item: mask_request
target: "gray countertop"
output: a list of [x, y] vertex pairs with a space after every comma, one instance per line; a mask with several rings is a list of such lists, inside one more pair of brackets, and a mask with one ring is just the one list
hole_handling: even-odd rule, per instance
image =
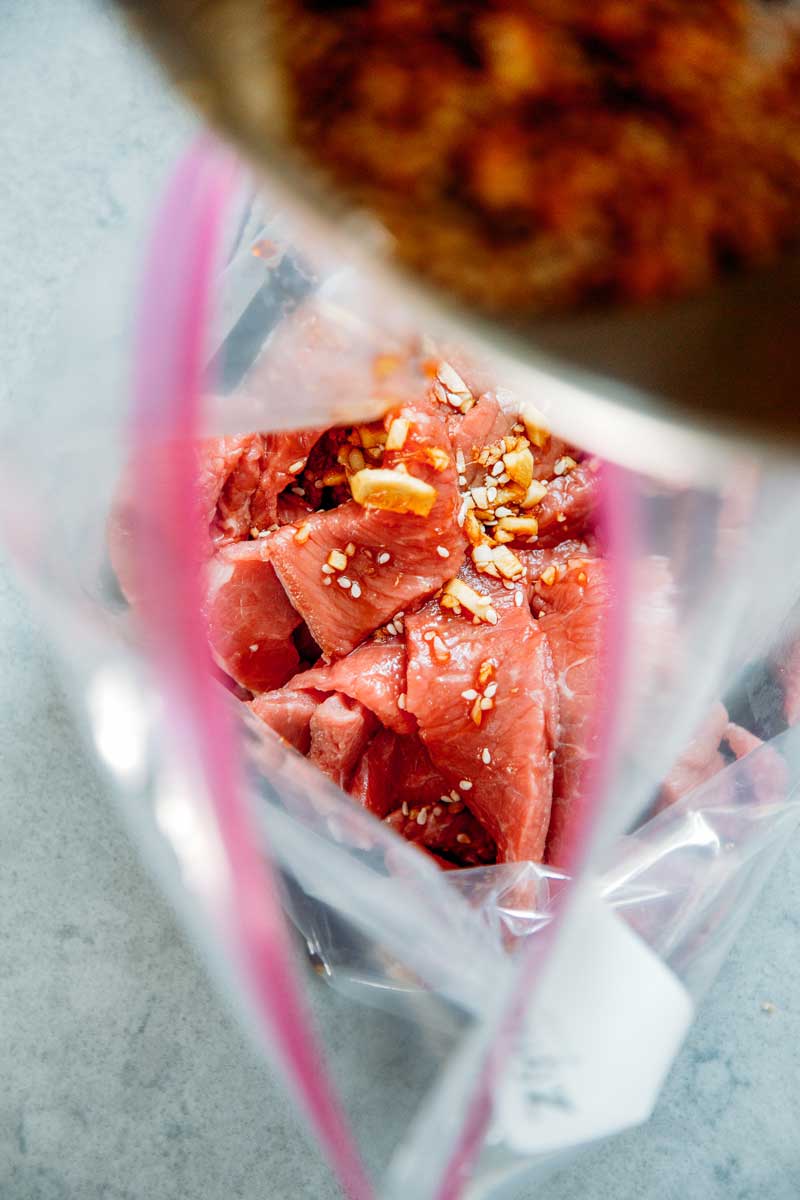
[[[4, 564], [0, 562], [0, 1194], [4, 1200], [171, 1200], [308, 1197], [323, 1200], [336, 1194], [318, 1157], [307, 1143], [279, 1086], [253, 1053], [211, 987], [164, 901], [140, 866], [76, 729], [45, 634]], [[65, 301], [73, 274], [98, 243], [141, 212], [190, 129], [190, 120], [111, 19], [85, 0], [0, 0], [1, 213], [0, 272], [6, 302], [0, 327], [0, 398], [8, 407], [16, 381], [29, 370], [48, 319]], [[596, 1148], [546, 1186], [552, 1200], [797, 1200], [800, 1195], [800, 871], [795, 842], [774, 871], [754, 914], [699, 1016], [649, 1125]], [[385, 1019], [345, 1004], [315, 982], [313, 1004], [341, 1006], [339, 1038], [383, 1044]]]

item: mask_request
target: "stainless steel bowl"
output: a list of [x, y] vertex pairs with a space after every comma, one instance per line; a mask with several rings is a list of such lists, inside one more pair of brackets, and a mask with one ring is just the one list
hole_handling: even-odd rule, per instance
[[279, 71], [270, 47], [269, 5], [262, 0], [116, 0], [153, 48], [180, 88], [227, 139], [232, 140], [290, 203], [304, 206], [311, 217], [353, 257], [389, 275], [421, 315], [470, 335], [502, 361], [516, 384], [551, 397], [565, 416], [564, 430], [617, 460], [655, 470], [666, 461], [682, 465], [688, 476], [712, 469], [742, 443], [771, 447], [771, 453], [794, 453], [800, 438], [800, 255], [789, 256], [774, 267], [738, 277], [689, 300], [635, 310], [611, 309], [543, 318], [516, 326], [475, 312], [395, 263], [390, 238], [371, 218], [353, 211], [292, 148], [286, 128]]

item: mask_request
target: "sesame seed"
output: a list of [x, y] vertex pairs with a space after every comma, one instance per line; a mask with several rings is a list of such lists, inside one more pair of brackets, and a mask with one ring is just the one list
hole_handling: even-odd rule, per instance
[[495, 486], [491, 486], [487, 488], [487, 500], [490, 504], [494, 503], [497, 498], [498, 494], [498, 490]]
[[258, 533], [258, 538], [265, 538], [269, 536], [270, 530], [263, 530]]
[[294, 540], [296, 543], [301, 545], [308, 541], [311, 533], [311, 529], [308, 523], [305, 523], [298, 528], [294, 536]]
[[450, 554], [449, 550], [445, 547], [437, 544], [436, 551], [438, 556], [444, 559], [449, 558]]
[[423, 635], [423, 640], [427, 642], [431, 641], [437, 636], [434, 630], [427, 630]]
[[338, 585], [346, 590], [352, 586], [352, 582], [347, 576], [341, 575], [337, 580]]
[[361, 587], [357, 581], [354, 581], [350, 590], [352, 598], [357, 599], [361, 596], [362, 592]]
[[484, 695], [489, 698], [493, 697], [496, 693], [498, 689], [498, 683], [493, 681], [494, 682], [489, 683], [484, 690]]
[[506, 484], [510, 482], [510, 477], [507, 471], [503, 471], [498, 477], [498, 482], [502, 484]]
[[487, 765], [491, 764], [492, 760], [492, 756], [487, 746], [482, 749], [481, 756], [482, 762]]
[[516, 607], [522, 607], [524, 602], [524, 598], [523, 593], [521, 589], [517, 589], [514, 598], [514, 603]]
[[345, 548], [345, 555], [348, 557], [352, 557], [355, 553], [356, 549], [355, 545], [350, 541]]
[[453, 802], [457, 802], [461, 799], [458, 793], [454, 788], [450, 793], [450, 797]]
[[401, 807], [401, 811], [403, 815], [408, 816], [409, 812], [408, 803], [405, 801], [403, 801]]
[[514, 433], [521, 433], [524, 429], [524, 425], [520, 422], [516, 422], [512, 428]]
[[497, 477], [504, 473], [504, 466], [503, 461], [499, 460], [492, 466], [491, 471], [491, 476]]
[[418, 825], [422, 826], [426, 824], [428, 816], [427, 809], [422, 807], [416, 819]]
[[468, 701], [472, 701], [476, 699], [479, 693], [474, 689], [467, 689], [460, 694], [462, 698]]
[[498, 618], [497, 614], [495, 610], [492, 606], [488, 606], [485, 611], [485, 615], [486, 619], [490, 624], [495, 625], [498, 623]]
[[402, 619], [404, 616], [404, 610], [398, 610], [394, 617], [394, 618], [396, 622], [398, 618]]
[[389, 553], [384, 551], [379, 554], [378, 555], [376, 560], [378, 564], [383, 565], [389, 562], [391, 557]]
[[511, 591], [515, 591], [515, 585], [512, 581], [503, 579], [502, 582], [503, 587], [507, 590]]
[[259, 648], [259, 645], [260, 644], [256, 643], [249, 646], [249, 650], [252, 652], [256, 652]]
[[392, 635], [396, 635], [398, 631], [396, 627], [393, 622], [388, 622], [386, 626], [386, 630]]
[[483, 697], [480, 702], [481, 711], [490, 711], [494, 706], [494, 702], [491, 698]]
[[495, 510], [495, 516], [499, 518], [509, 517], [513, 515], [512, 510], [505, 506], [498, 506]]
[[456, 452], [456, 466], [459, 473], [463, 473], [465, 470], [465, 458], [462, 450], [458, 449]]
[[432, 810], [432, 814], [435, 818], [439, 816], [443, 813], [441, 807], [437, 805]]
[[324, 586], [330, 586], [332, 582], [331, 576], [324, 576], [322, 582]]
[[321, 479], [315, 479], [314, 482], [314, 486], [319, 489], [321, 489], [324, 485], [323, 480]]
[[456, 835], [456, 841], [461, 844], [467, 845], [471, 844], [471, 838], [467, 834], [462, 832]]
[[445, 663], [449, 661], [451, 656], [449, 651], [446, 645], [437, 634], [433, 639], [431, 643], [436, 660], [441, 663]]
[[467, 484], [467, 479], [465, 475], [459, 473], [458, 478], [458, 484], [463, 487]]
[[330, 575], [334, 573], [334, 568], [327, 563], [323, 563], [321, 567], [322, 573], [326, 575]]
[[449, 795], [440, 795], [440, 801], [445, 804], [449, 804], [452, 802]]
[[402, 711], [407, 711], [407, 697], [405, 693], [399, 693], [397, 700], [397, 707]]
[[465, 779], [459, 782], [459, 788], [463, 791], [468, 791], [472, 789], [473, 785], [472, 781]]
[[304, 459], [299, 459], [291, 464], [288, 469], [289, 474], [295, 475], [302, 471], [305, 466], [306, 460]]
[[290, 490], [292, 493], [301, 497], [304, 497], [306, 493], [304, 488], [299, 486], [293, 486]]

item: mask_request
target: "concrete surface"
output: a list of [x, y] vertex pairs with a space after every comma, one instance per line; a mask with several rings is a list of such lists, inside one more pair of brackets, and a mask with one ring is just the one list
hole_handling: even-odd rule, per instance
[[[1, 1200], [287, 1200], [294, 1197], [326, 1200], [336, 1194], [317, 1155], [304, 1139], [285, 1097], [234, 1025], [127, 841], [105, 787], [82, 746], [42, 628], [2, 563], [0, 577], [0, 1191]], [[6, 301], [0, 326], [0, 400], [8, 416], [16, 382], [28, 371], [48, 319], [68, 298], [69, 281], [82, 261], [140, 210], [187, 134], [191, 123], [115, 23], [87, 0], [0, 0], [0, 279]], [[800, 1121], [797, 1114], [800, 1055], [800, 868], [796, 843], [779, 863], [741, 939], [706, 1003], [650, 1124], [593, 1151], [546, 1186], [550, 1200], [795, 1200], [800, 1194]], [[339, 1006], [337, 1053], [356, 1050], [377, 1072], [395, 1070], [400, 1049], [387, 1019], [346, 1006], [317, 985], [313, 1004]], [[345, 1089], [358, 1100], [358, 1082], [351, 1077]]]

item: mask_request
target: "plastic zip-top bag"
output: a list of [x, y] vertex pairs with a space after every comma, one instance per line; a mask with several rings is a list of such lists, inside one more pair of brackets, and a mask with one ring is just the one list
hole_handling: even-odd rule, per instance
[[[352, 269], [303, 217], [291, 220], [214, 145], [202, 142], [182, 162], [154, 225], [132, 339], [97, 302], [68, 368], [36, 381], [28, 425], [3, 438], [2, 534], [59, 640], [88, 733], [141, 847], [246, 1025], [286, 1076], [347, 1195], [512, 1197], [581, 1146], [646, 1119], [691, 1018], [776, 857], [800, 820], [794, 794], [800, 763], [790, 637], [800, 569], [781, 554], [800, 505], [797, 470], [747, 449], [664, 453], [664, 461], [631, 443], [579, 434], [572, 388], [432, 326], [365, 271]], [[335, 1000], [307, 1015], [290, 929], [323, 977], [347, 999], [385, 1009], [393, 1055], [342, 1073]]]

